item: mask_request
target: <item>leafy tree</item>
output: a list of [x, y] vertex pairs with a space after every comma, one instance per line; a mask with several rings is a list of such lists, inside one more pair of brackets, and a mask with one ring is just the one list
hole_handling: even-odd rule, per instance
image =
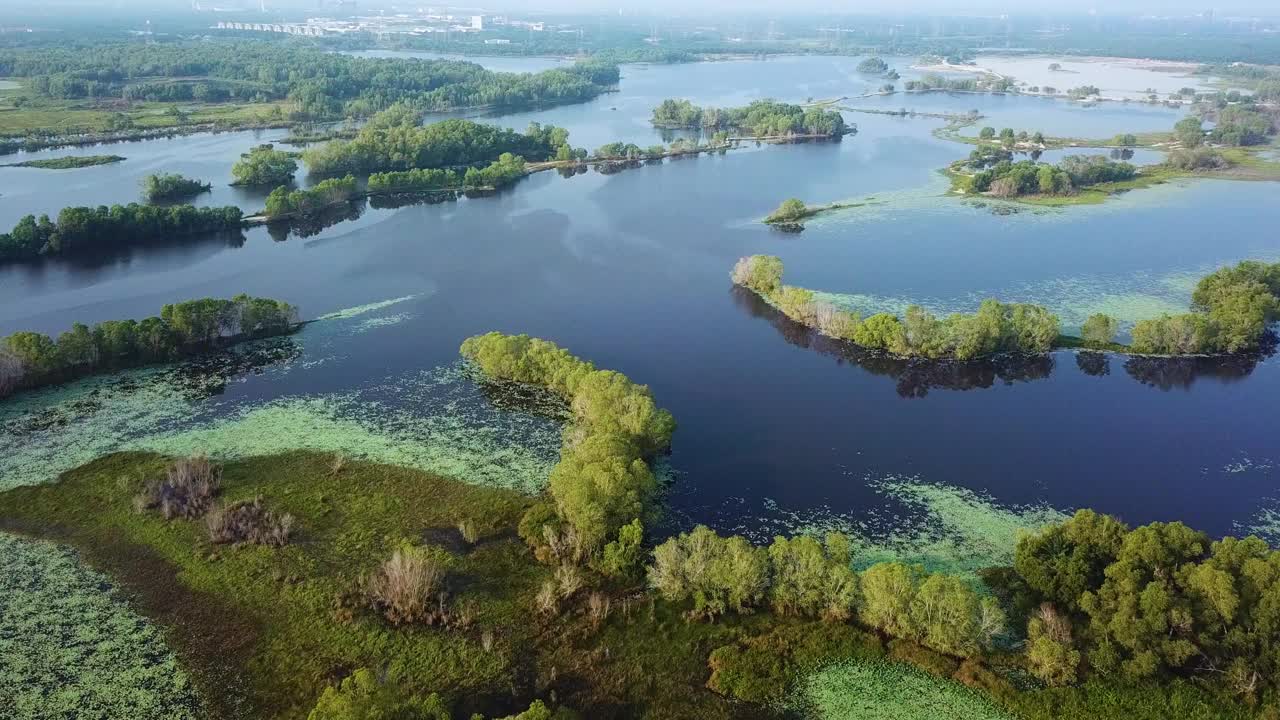
[[858, 578], [849, 565], [848, 539], [841, 535], [828, 535], [826, 548], [813, 537], [803, 536], [790, 539], [776, 536], [768, 551], [772, 578], [769, 594], [771, 605], [780, 614], [789, 614], [824, 617], [833, 620], [843, 620], [853, 615], [858, 601]]
[[984, 140], [988, 140], [996, 138], [996, 131], [993, 127], [987, 126], [982, 128], [979, 134], [979, 137]]
[[1184, 148], [1195, 148], [1203, 144], [1205, 135], [1202, 122], [1198, 117], [1187, 117], [1176, 123], [1174, 127], [1174, 135], [1179, 144]]
[[741, 536], [722, 538], [704, 526], [698, 526], [692, 531], [672, 538], [654, 549], [654, 562], [649, 571], [649, 584], [671, 602], [693, 601], [693, 616], [711, 619], [728, 611], [743, 612], [749, 610], [763, 599], [768, 585], [768, 554], [762, 549], [754, 547]]
[[808, 210], [805, 204], [802, 200], [795, 198], [789, 198], [781, 203], [779, 207], [765, 219], [765, 223], [793, 222], [805, 218], [808, 214]]
[[617, 539], [610, 542], [605, 546], [601, 563], [601, 571], [607, 576], [617, 578], [624, 578], [633, 575], [640, 566], [640, 554], [643, 537], [643, 527], [639, 519], [635, 519], [630, 524], [624, 525], [618, 531]]
[[1045, 603], [1036, 615], [1028, 621], [1026, 650], [1028, 663], [1033, 674], [1049, 686], [1061, 686], [1073, 684], [1077, 679], [1083, 655], [1072, 644], [1070, 621], [1059, 614], [1051, 604]]
[[768, 297], [782, 289], [783, 262], [777, 256], [755, 255], [740, 259], [735, 266], [731, 277], [735, 283], [746, 287], [764, 296]]
[[1119, 329], [1119, 323], [1114, 317], [1101, 313], [1096, 313], [1087, 318], [1082, 327], [1082, 337], [1086, 344], [1095, 347], [1106, 347], [1112, 343]]
[[1123, 524], [1108, 516], [1082, 508], [1070, 519], [1019, 539], [1015, 553], [1015, 567], [1020, 577], [1042, 598], [1071, 612], [1078, 610], [1081, 594], [1102, 584], [1104, 569], [1113, 562], [1118, 554], [1128, 530]]
[[297, 170], [297, 163], [289, 153], [276, 150], [269, 144], [264, 144], [253, 149], [249, 152], [241, 155], [240, 159], [233, 165], [232, 173], [235, 185], [279, 185], [291, 183]]

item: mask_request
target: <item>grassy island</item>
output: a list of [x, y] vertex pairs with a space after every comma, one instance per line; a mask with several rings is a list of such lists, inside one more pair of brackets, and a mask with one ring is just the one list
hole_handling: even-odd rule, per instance
[[863, 203], [842, 203], [838, 202], [815, 206], [806, 205], [803, 201], [796, 198], [791, 198], [786, 200], [776, 209], [762, 221], [765, 223], [783, 228], [803, 229], [803, 221], [813, 217], [827, 212], [861, 206]]
[[1042, 306], [1027, 304], [1005, 304], [993, 299], [984, 300], [976, 314], [954, 314], [941, 319], [919, 306], [910, 306], [902, 319], [886, 312], [865, 317], [816, 300], [813, 291], [783, 284], [783, 263], [775, 256], [755, 255], [739, 259], [730, 275], [735, 284], [754, 292], [793, 321], [814, 329], [826, 336], [899, 357], [968, 360], [1000, 353], [1042, 353], [1061, 348], [1085, 348], [1149, 355], [1223, 355], [1257, 352], [1262, 347], [1271, 324], [1280, 318], [1280, 264], [1246, 261], [1216, 271], [1200, 279], [1192, 297], [1192, 312], [1139, 321], [1133, 328], [1130, 346], [1115, 343], [1119, 322], [1104, 314], [1094, 314], [1083, 324], [1081, 337], [1062, 336], [1057, 316]]
[[117, 163], [127, 159], [117, 155], [95, 155], [93, 156], [69, 156], [47, 159], [26, 161], [4, 165], [8, 167], [31, 168], [61, 170], [82, 168]]

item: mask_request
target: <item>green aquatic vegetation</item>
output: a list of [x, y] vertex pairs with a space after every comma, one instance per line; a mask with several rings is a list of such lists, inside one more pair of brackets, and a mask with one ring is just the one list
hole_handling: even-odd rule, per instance
[[905, 664], [884, 662], [855, 662], [831, 665], [802, 679], [789, 703], [793, 709], [817, 720], [937, 720], [941, 718], [963, 718], [967, 720], [1012, 720], [1012, 716], [999, 709], [980, 694], [953, 681], [938, 678]]
[[544, 488], [560, 447], [560, 418], [556, 406], [535, 393], [499, 408], [459, 363], [401, 377], [391, 377], [348, 392], [317, 396], [286, 397], [264, 402], [223, 400], [220, 393], [228, 384], [241, 381], [247, 370], [269, 366], [273, 373], [301, 372], [334, 359], [334, 337], [391, 322], [397, 316], [367, 316], [417, 296], [409, 296], [334, 312], [289, 338], [287, 347], [253, 342], [198, 363], [185, 363], [100, 376], [54, 388], [25, 393], [0, 404], [0, 489], [50, 482], [58, 475], [104, 454], [123, 449], [155, 449], [182, 455], [203, 452], [228, 458], [304, 447], [438, 472], [534, 494]]
[[[282, 399], [262, 406], [246, 408], [232, 417], [217, 419], [209, 423], [146, 437], [126, 446], [131, 449], [142, 449], [173, 455], [204, 453], [219, 459], [235, 459], [297, 449], [336, 453], [377, 463], [407, 467], [465, 479], [471, 483], [537, 493], [545, 487], [559, 444], [559, 427], [546, 419], [490, 410], [482, 398], [456, 397], [410, 413], [376, 402], [361, 400], [357, 394]], [[430, 384], [441, 381], [439, 376], [425, 380]]]
[[153, 718], [160, 720], [193, 720], [201, 715], [199, 697], [171, 651], [165, 645], [161, 631], [133, 611], [107, 578], [83, 565], [74, 551], [45, 542], [26, 540], [0, 532], [0, 699], [0, 715], [17, 719], [78, 717]]
[[962, 487], [921, 482], [918, 478], [893, 476], [879, 479], [867, 478], [865, 482], [897, 507], [867, 508], [857, 514], [840, 514], [824, 508], [801, 513], [784, 511], [771, 503], [770, 508], [775, 519], [762, 518], [757, 521], [760, 526], [791, 534], [823, 534], [840, 531], [850, 537], [853, 565], [860, 570], [885, 561], [923, 565], [928, 571], [960, 576], [976, 584], [978, 571], [987, 567], [1012, 564], [1016, 540], [1022, 534], [1065, 519], [1065, 513], [1046, 505], [1002, 505], [992, 498]]

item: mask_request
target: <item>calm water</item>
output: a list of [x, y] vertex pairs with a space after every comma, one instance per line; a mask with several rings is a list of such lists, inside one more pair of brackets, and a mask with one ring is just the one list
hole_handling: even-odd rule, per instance
[[[985, 296], [1047, 303], [1070, 325], [1101, 309], [1131, 321], [1185, 306], [1196, 275], [1244, 257], [1278, 258], [1276, 185], [1199, 181], [1132, 194], [1103, 206], [1013, 214], [944, 197], [938, 169], [970, 149], [930, 135], [942, 121], [849, 113], [861, 131], [843, 142], [757, 148], [608, 174], [539, 174], [496, 196], [390, 210], [374, 209], [309, 237], [274, 238], [265, 230], [73, 266], [61, 264], [0, 269], [0, 334], [22, 329], [59, 332], [72, 322], [151, 314], [166, 301], [249, 292], [294, 301], [308, 318], [364, 303], [407, 297], [352, 333], [304, 330], [300, 359], [240, 375], [189, 413], [217, 419], [288, 399], [356, 396], [385, 412], [428, 413], [432, 402], [386, 389], [427, 369], [452, 365], [464, 337], [493, 329], [543, 336], [650, 386], [681, 423], [672, 452], [674, 527], [700, 522], [761, 535], [785, 526], [840, 518], [854, 522], [897, 512], [876, 483], [903, 478], [984, 493], [1006, 507], [1039, 502], [1064, 511], [1088, 505], [1135, 522], [1180, 519], [1217, 534], [1265, 523], [1275, 492], [1274, 398], [1280, 390], [1280, 367], [1275, 360], [1232, 365], [1155, 364], [1061, 353], [1033, 362], [928, 367], [865, 357], [797, 328], [727, 280], [734, 259], [755, 252], [781, 255], [789, 282], [829, 293], [834, 301], [869, 311], [920, 302], [941, 312], [972, 309]], [[567, 126], [577, 144], [660, 139], [646, 119], [655, 100], [678, 94], [722, 106], [770, 95], [785, 99], [856, 94], [865, 84], [849, 58], [786, 58], [763, 62], [627, 68], [620, 92], [586, 104], [497, 118], [517, 128], [532, 119]], [[978, 108], [993, 117], [1026, 118], [1013, 126], [1097, 136], [1172, 124], [1178, 115], [1122, 105], [1086, 109], [1033, 98], [933, 95], [885, 101], [925, 110]], [[261, 137], [233, 134], [114, 146], [112, 150], [154, 168], [213, 177]], [[0, 222], [9, 223], [33, 204], [110, 203], [138, 170], [122, 165], [66, 174], [66, 183], [83, 182], [72, 197], [53, 187], [19, 201], [26, 181], [0, 174]], [[796, 236], [761, 227], [757, 220], [790, 195], [812, 202], [858, 199], [866, 206], [818, 219]], [[46, 432], [40, 442], [65, 442]]]

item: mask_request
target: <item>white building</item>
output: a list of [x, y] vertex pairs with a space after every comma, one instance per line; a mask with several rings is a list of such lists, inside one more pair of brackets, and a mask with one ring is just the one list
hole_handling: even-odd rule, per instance
[[471, 28], [476, 31], [484, 31], [484, 16], [480, 15], [476, 15], [471, 17]]

